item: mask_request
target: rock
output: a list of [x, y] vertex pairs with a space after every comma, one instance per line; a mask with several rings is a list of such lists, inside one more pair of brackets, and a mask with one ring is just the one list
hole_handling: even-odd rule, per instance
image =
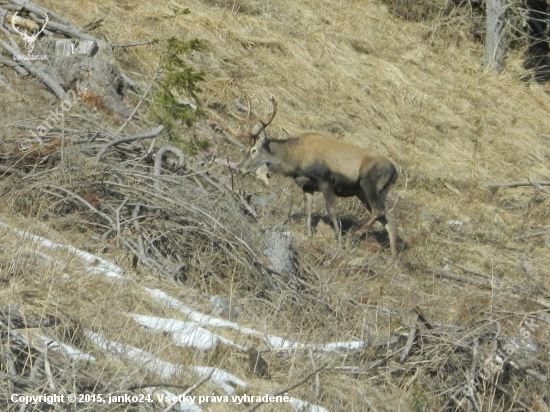
[[228, 319], [233, 322], [236, 321], [238, 315], [234, 307], [231, 307], [230, 301], [225, 297], [219, 295], [215, 295], [210, 298], [210, 302], [212, 310], [212, 312], [224, 318]]

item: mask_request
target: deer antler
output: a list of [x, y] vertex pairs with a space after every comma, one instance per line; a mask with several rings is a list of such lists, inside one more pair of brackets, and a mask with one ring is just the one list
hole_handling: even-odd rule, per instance
[[248, 95], [249, 94], [244, 93], [245, 98], [247, 105], [247, 114], [246, 118], [243, 118], [234, 114], [235, 113], [231, 112], [231, 115], [239, 120], [240, 120], [248, 124], [249, 120], [250, 122], [251, 108], [251, 100]]
[[247, 114], [245, 118], [238, 116], [231, 112], [231, 115], [245, 123], [247, 127], [247, 132], [238, 132], [228, 127], [223, 126], [219, 125], [221, 129], [230, 134], [236, 137], [244, 139], [249, 139], [250, 142], [256, 141], [263, 129], [269, 125], [273, 120], [277, 112], [277, 102], [274, 97], [271, 98], [272, 104], [272, 112], [268, 119], [264, 121], [258, 118], [257, 120], [253, 121], [250, 120], [251, 112], [251, 99], [245, 92], [245, 97], [247, 104]]
[[215, 122], [213, 122], [214, 125], [219, 127], [224, 131], [238, 138], [249, 139], [251, 139], [251, 135], [247, 132], [239, 132], [232, 129], [230, 127], [224, 126], [222, 124]]
[[271, 98], [272, 104], [272, 113], [266, 122], [262, 121], [261, 122], [264, 128], [268, 126], [273, 120], [277, 112], [277, 102], [275, 98], [273, 97]]
[[234, 118], [246, 123], [248, 125], [250, 122], [250, 114], [252, 110], [252, 101], [248, 95], [249, 94], [244, 93], [244, 97], [246, 101], [247, 110], [246, 117], [241, 117], [232, 112], [230, 112], [231, 114]]

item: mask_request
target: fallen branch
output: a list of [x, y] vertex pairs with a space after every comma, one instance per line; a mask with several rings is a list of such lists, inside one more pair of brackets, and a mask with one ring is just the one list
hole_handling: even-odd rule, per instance
[[526, 239], [534, 237], [542, 236], [550, 233], [550, 226], [546, 226], [544, 229], [539, 231], [533, 232], [523, 235], [514, 238], [512, 239], [516, 241]]
[[26, 176], [26, 173], [23, 172], [16, 169], [12, 166], [6, 166], [0, 165], [0, 173], [5, 174], [14, 174], [18, 176], [20, 178], [22, 178]]
[[428, 330], [432, 330], [434, 327], [427, 319], [421, 310], [417, 305], [415, 308], [415, 310], [416, 314], [417, 312], [418, 318], [425, 326]]
[[[26, 60], [20, 60], [19, 63], [26, 70], [32, 74], [38, 77], [45, 85], [49, 87], [60, 100], [65, 100], [67, 96], [65, 91], [58, 82], [57, 82], [49, 75], [35, 67], [30, 61]], [[24, 55], [17, 47], [14, 47], [2, 40], [0, 40], [0, 46], [6, 50], [11, 56], [18, 55]], [[12, 38], [11, 35], [4, 27], [0, 26], [0, 31], [6, 35], [10, 39]]]
[[97, 156], [97, 160], [100, 161], [109, 148], [120, 145], [121, 144], [158, 136], [164, 128], [164, 126], [160, 125], [149, 132], [144, 134], [131, 136], [119, 139], [115, 141], [110, 142], [104, 146], [100, 151]]
[[110, 45], [114, 48], [121, 47], [123, 48], [128, 47], [132, 47], [157, 43], [159, 42], [159, 39], [151, 39], [153, 40], [142, 41], [138, 41], [129, 43], [121, 44], [112, 44]]
[[178, 384], [167, 382], [156, 382], [154, 383], [147, 383], [136, 385], [127, 388], [122, 392], [127, 391], [133, 391], [137, 389], [141, 389], [155, 387], [173, 387], [186, 390], [190, 388], [190, 385], [186, 384]]
[[0, 64], [2, 64], [13, 69], [16, 73], [22, 76], [24, 76], [28, 75], [28, 72], [18, 64], [11, 60], [5, 59], [1, 56], [0, 57]]
[[454, 263], [451, 259], [446, 258], [442, 261], [448, 264], [458, 268], [463, 271], [467, 273], [471, 273], [473, 275], [479, 276], [483, 278], [488, 279], [495, 283], [497, 285], [502, 285], [502, 283], [500, 280], [496, 279], [492, 276], [482, 272], [478, 272], [477, 270], [468, 269], [467, 267], [457, 264], [459, 263]]
[[546, 297], [550, 297], [550, 293], [545, 290], [534, 282], [532, 278], [532, 275], [530, 270], [526, 265], [523, 258], [519, 256], [520, 265], [530, 283], [541, 293]]
[[182, 169], [185, 165], [185, 156], [182, 150], [179, 149], [170, 145], [163, 144], [158, 150], [156, 156], [154, 168], [154, 174], [159, 177], [161, 173], [162, 163], [163, 157], [165, 153], [170, 152], [174, 154], [178, 157], [178, 162], [176, 166], [176, 170]]
[[52, 185], [46, 184], [41, 187], [48, 189], [53, 189], [58, 190], [79, 201], [93, 212], [97, 214], [102, 217], [109, 222], [112, 228], [115, 230], [116, 226], [113, 220], [109, 216], [102, 212], [97, 209], [87, 201], [80, 196], [77, 195], [64, 188]]
[[[313, 376], [314, 376], [325, 368], [325, 366], [323, 366], [318, 368], [293, 385], [289, 387], [283, 389], [274, 393], [269, 395], [269, 397], [274, 396], [278, 396], [282, 394], [284, 394], [297, 387], [301, 385], [311, 378]], [[265, 403], [266, 402], [258, 402], [249, 408], [244, 411], [247, 412], [251, 412], [255, 410]]]
[[406, 345], [402, 354], [399, 360], [400, 363], [403, 363], [406, 359], [409, 353], [413, 346], [416, 335], [417, 329], [413, 325], [410, 330]]
[[480, 280], [466, 276], [456, 274], [452, 272], [444, 270], [435, 270], [436, 274], [447, 278], [473, 284], [484, 287], [492, 288], [492, 285], [488, 284], [488, 282], [481, 280]]
[[[210, 373], [197, 383], [188, 389], [182, 394], [182, 398], [184, 398], [195, 390], [209, 380], [214, 372], [214, 370], [213, 369]], [[175, 402], [164, 410], [163, 412], [168, 412], [174, 408], [174, 407], [180, 403], [178, 400], [177, 402]]]
[[[121, 133], [126, 127], [130, 122], [145, 99], [150, 90], [157, 79], [160, 73], [159, 67], [158, 65], [155, 75], [142, 95], [139, 101], [126, 120], [119, 128], [116, 133], [117, 135]], [[128, 82], [128, 80], [133, 83], [126, 75], [125, 81]], [[134, 84], [133, 88], [135, 86], [135, 82]]]
[[531, 182], [527, 181], [522, 181], [524, 182], [516, 182], [501, 184], [490, 184], [486, 186], [488, 190], [492, 191], [493, 192], [500, 188], [514, 188], [528, 186], [550, 186], [550, 181]]
[[34, 3], [27, 0], [9, 0], [9, 2], [20, 7], [26, 8], [28, 11], [39, 14], [43, 14], [47, 13], [50, 17], [54, 18], [74, 30], [78, 31], [78, 29], [70, 23], [70, 21], [62, 16], [44, 7]]

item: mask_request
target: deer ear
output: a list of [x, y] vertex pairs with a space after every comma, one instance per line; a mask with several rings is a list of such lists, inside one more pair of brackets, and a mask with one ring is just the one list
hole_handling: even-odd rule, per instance
[[259, 136], [261, 144], [264, 144], [266, 142], [267, 138], [265, 133], [265, 129], [263, 128], [262, 128], [259, 134]]

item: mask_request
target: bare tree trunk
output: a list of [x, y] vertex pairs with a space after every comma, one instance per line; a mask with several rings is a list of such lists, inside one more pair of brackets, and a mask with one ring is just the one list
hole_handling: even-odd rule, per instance
[[486, 0], [486, 34], [483, 61], [484, 68], [489, 69], [493, 69], [496, 73], [500, 73], [504, 69], [505, 47], [505, 37], [504, 30], [505, 22], [506, 0]]

